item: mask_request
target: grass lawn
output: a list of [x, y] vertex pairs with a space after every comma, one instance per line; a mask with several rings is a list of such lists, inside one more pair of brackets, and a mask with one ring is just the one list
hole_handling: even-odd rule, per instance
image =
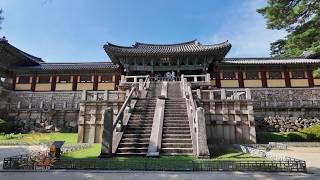
[[[258, 157], [253, 156], [249, 154], [244, 153], [232, 147], [228, 146], [225, 147], [217, 149], [217, 153], [214, 153], [214, 156], [209, 160], [214, 161], [220, 161], [225, 160], [236, 161], [234, 160], [243, 161], [265, 161], [265, 159]], [[97, 159], [100, 154], [101, 150], [101, 144], [93, 144], [92, 148], [85, 149], [78, 151], [73, 152], [64, 154], [62, 155], [62, 159]], [[154, 158], [156, 159], [168, 161], [173, 160], [196, 160], [195, 156], [188, 155], [169, 156], [163, 155], [159, 157], [161, 158]], [[114, 157], [108, 159], [110, 159], [122, 161], [131, 160], [143, 160], [150, 159], [150, 158], [143, 156], [116, 156]]]
[[8, 145], [23, 144], [27, 144], [31, 145], [45, 143], [50, 143], [54, 141], [65, 141], [65, 144], [76, 144], [77, 142], [77, 133], [33, 133], [29, 134], [12, 134], [0, 135], [0, 145]]
[[263, 132], [257, 133], [257, 142], [260, 143], [278, 142], [282, 142], [307, 141], [320, 141], [320, 125], [316, 125], [309, 127], [297, 132]]

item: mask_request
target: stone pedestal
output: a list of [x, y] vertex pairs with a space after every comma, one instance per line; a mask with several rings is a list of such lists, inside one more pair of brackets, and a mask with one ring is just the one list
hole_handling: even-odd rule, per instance
[[113, 112], [112, 108], [108, 108], [105, 110], [104, 117], [104, 121], [102, 141], [101, 149], [101, 153], [99, 157], [100, 158], [110, 157], [112, 154], [112, 147], [113, 129]]

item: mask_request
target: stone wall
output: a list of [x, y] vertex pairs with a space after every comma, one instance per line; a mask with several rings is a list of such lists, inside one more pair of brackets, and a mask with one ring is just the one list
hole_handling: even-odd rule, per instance
[[[78, 124], [80, 105], [83, 92], [79, 91], [51, 92], [30, 92], [8, 91], [0, 93], [0, 112], [1, 118], [8, 120], [10, 124], [14, 126], [16, 131], [25, 133], [28, 132], [78, 132]], [[108, 99], [120, 99], [122, 98], [117, 96], [117, 91], [89, 91], [87, 99], [89, 99], [96, 94], [97, 100], [102, 99], [101, 95], [110, 97]]]
[[320, 88], [257, 88], [255, 89], [251, 89], [254, 108], [257, 131], [271, 131], [288, 132], [300, 130], [304, 128], [308, 127], [314, 124], [319, 123], [320, 115]]
[[253, 113], [253, 108], [249, 90], [223, 90], [225, 89], [217, 90], [199, 90], [193, 91], [195, 97], [198, 101], [198, 106], [205, 108], [206, 130], [207, 134], [208, 144], [215, 144], [256, 143], [256, 135], [254, 118]]

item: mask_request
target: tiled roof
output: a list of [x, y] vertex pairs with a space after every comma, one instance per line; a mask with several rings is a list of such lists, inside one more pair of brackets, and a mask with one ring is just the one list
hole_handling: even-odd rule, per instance
[[149, 44], [136, 42], [133, 46], [129, 47], [115, 45], [110, 43], [103, 46], [105, 50], [109, 56], [174, 56], [179, 55], [183, 56], [188, 55], [197, 55], [201, 54], [203, 55], [222, 54], [223, 56], [231, 49], [231, 44], [227, 41], [219, 44], [205, 45], [200, 44], [197, 40], [187, 42], [174, 44]]
[[12, 69], [17, 70], [45, 71], [65, 70], [95, 70], [112, 69], [116, 69], [120, 66], [114, 64], [110, 62], [93, 62], [89, 63], [41, 63], [41, 64], [37, 66], [17, 67], [12, 67]]
[[222, 61], [220, 62], [223, 64], [312, 64], [319, 63], [320, 65], [320, 59], [315, 59], [297, 58], [226, 58]]
[[0, 38], [0, 43], [1, 47], [6, 47], [12, 51], [13, 51], [18, 54], [18, 56], [23, 58], [25, 60], [32, 61], [30, 62], [38, 64], [44, 62], [41, 58], [37, 57], [36, 57], [25, 52], [17, 48], [9, 43], [7, 39], [6, 40], [4, 36], [3, 38]]

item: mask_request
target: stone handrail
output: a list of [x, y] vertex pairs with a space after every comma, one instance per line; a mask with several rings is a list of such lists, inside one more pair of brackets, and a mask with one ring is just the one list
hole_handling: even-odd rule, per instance
[[122, 120], [124, 112], [124, 111], [128, 106], [129, 110], [130, 108], [131, 99], [133, 95], [136, 90], [136, 87], [132, 87], [132, 88], [129, 93], [127, 97], [119, 111], [114, 121], [113, 125], [113, 129], [115, 129], [116, 128], [119, 123], [121, 129], [123, 124]]
[[251, 94], [250, 89], [225, 89], [207, 90], [202, 90], [199, 89], [191, 91], [197, 95], [198, 99], [213, 100], [251, 100]]
[[[207, 74], [197, 75], [186, 75], [182, 74], [181, 77], [182, 80], [186, 78], [186, 79], [189, 78], [193, 78], [193, 81], [190, 82], [210, 82], [210, 75], [208, 72]], [[198, 81], [198, 78], [204, 79], [199, 81]]]
[[[144, 80], [148, 78], [149, 76], [150, 75], [140, 76], [126, 76], [122, 75], [121, 77], [120, 84], [124, 84], [122, 83], [129, 84], [135, 84], [139, 83], [139, 80], [137, 79], [142, 79]], [[128, 81], [128, 79], [133, 79], [133, 82]]]
[[210, 154], [209, 153], [207, 142], [206, 132], [205, 117], [205, 113], [203, 108], [201, 107], [198, 108], [196, 103], [193, 97], [190, 82], [189, 84], [185, 78], [184, 78], [181, 83], [182, 87], [183, 95], [186, 99], [187, 109], [189, 122], [191, 133], [194, 151], [198, 158], [208, 158]]

